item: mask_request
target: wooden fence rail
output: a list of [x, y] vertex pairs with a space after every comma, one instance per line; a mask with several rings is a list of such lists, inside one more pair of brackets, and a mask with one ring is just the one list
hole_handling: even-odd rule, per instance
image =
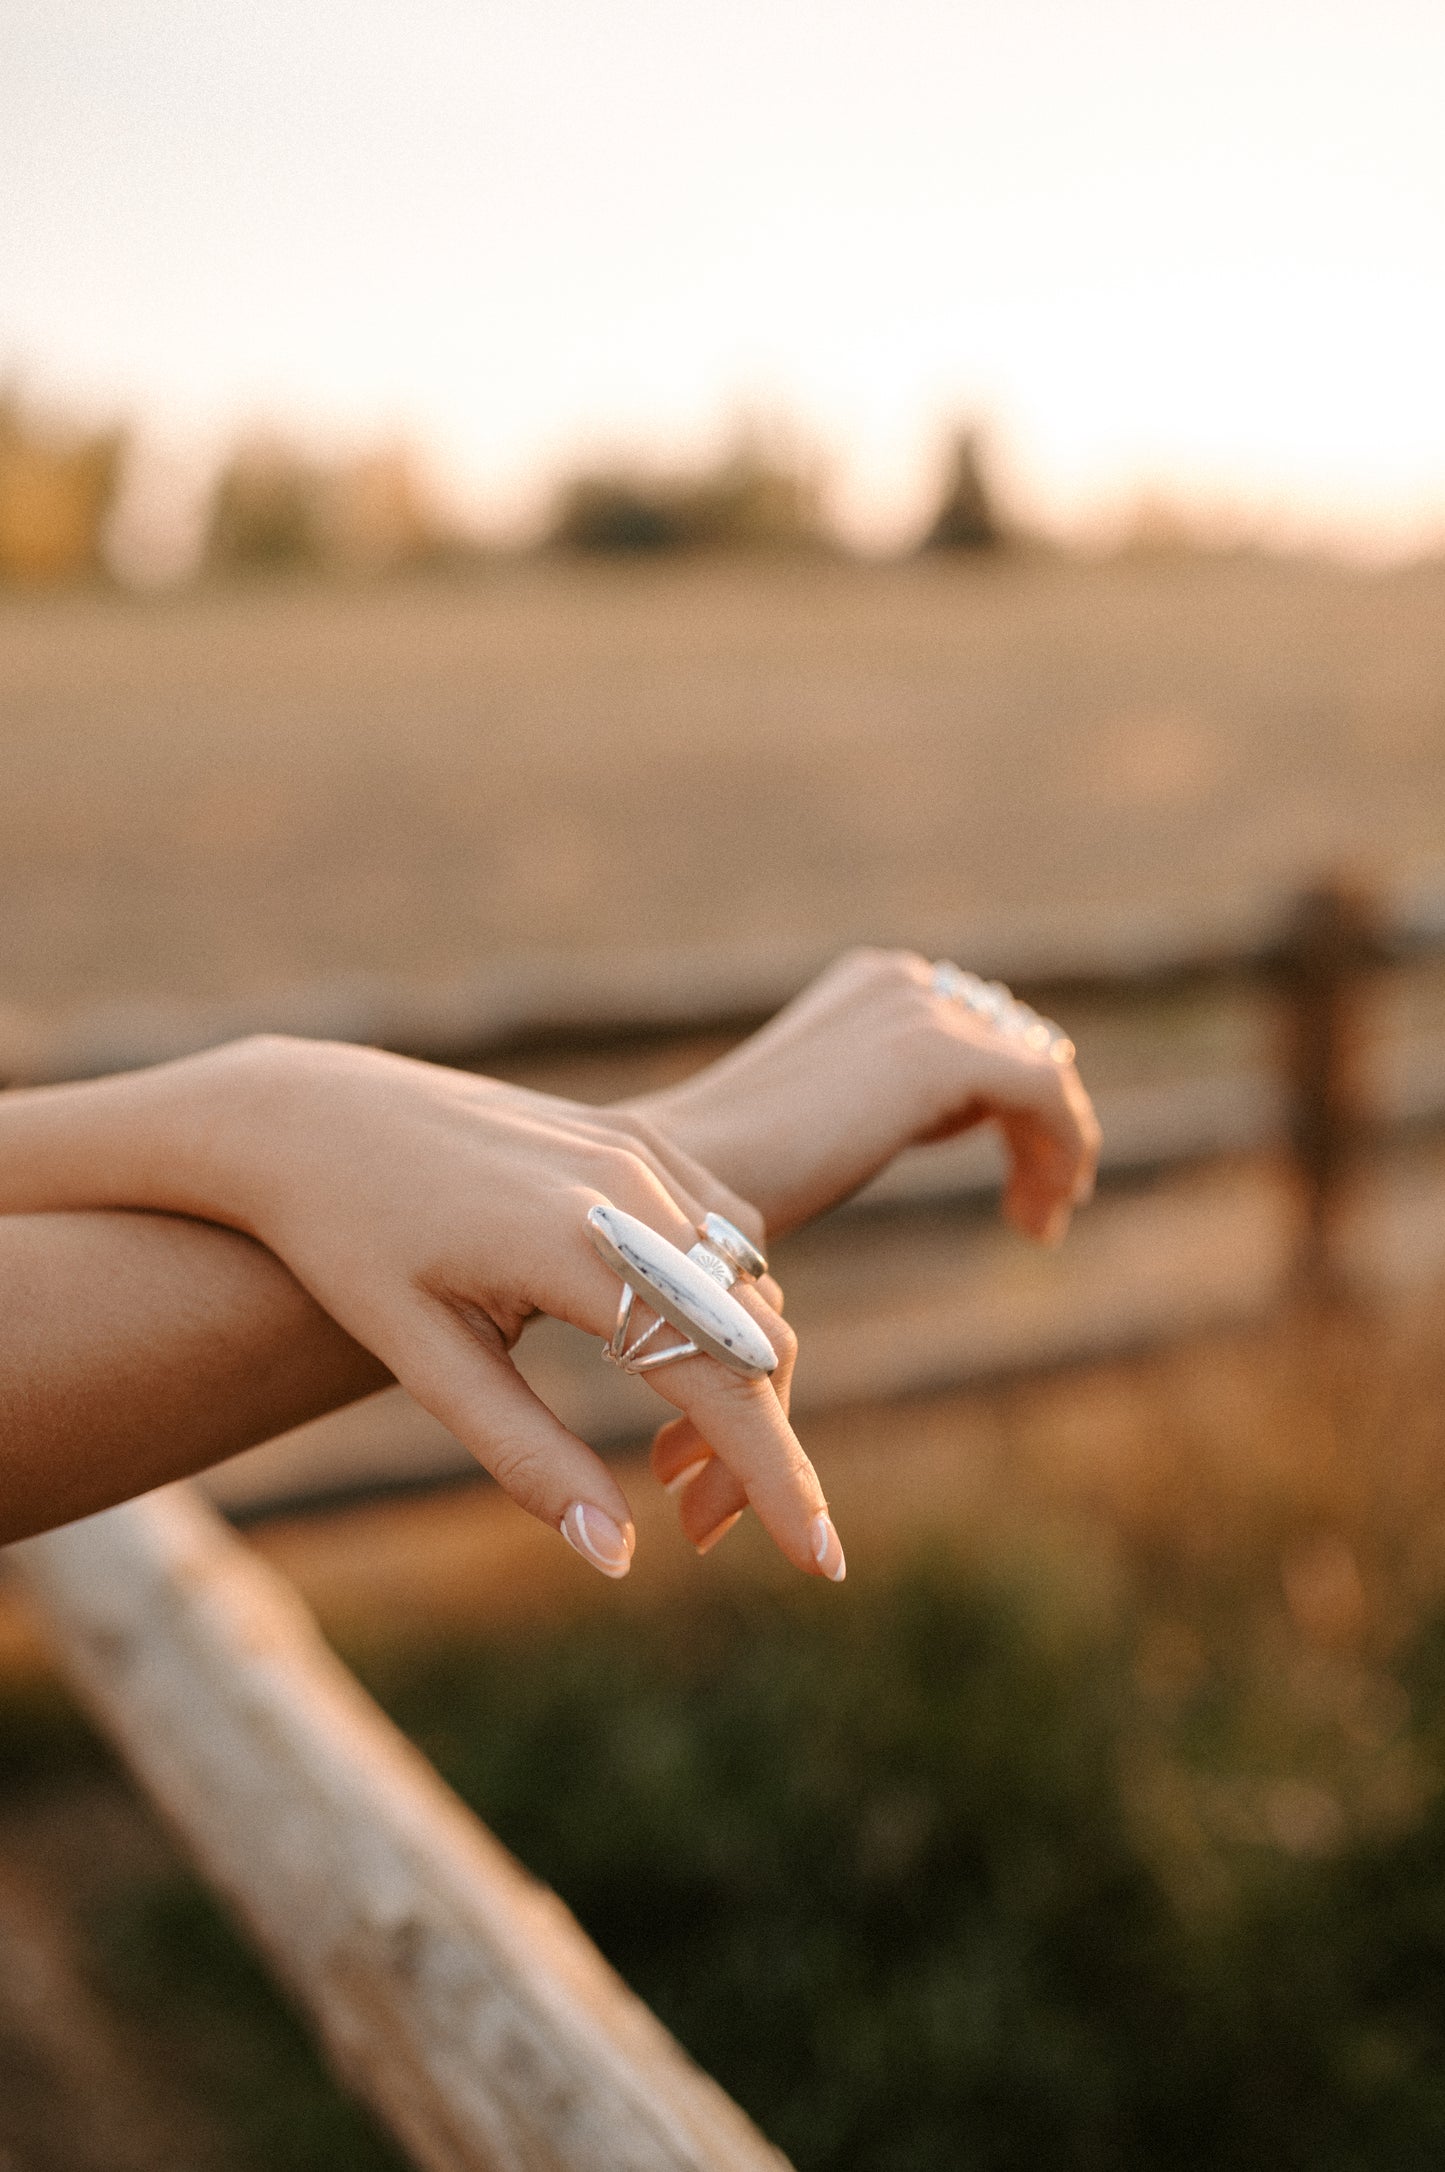
[[[1169, 916], [1076, 915], [1067, 926], [1024, 932], [936, 931], [928, 947], [1009, 981], [1039, 1007], [1068, 1017], [1076, 1004], [1137, 1005], [1244, 989], [1276, 1006], [1284, 1028], [1275, 1080], [1220, 1076], [1183, 1095], [1159, 1085], [1116, 1094], [1105, 1129], [1105, 1177], [1279, 1144], [1292, 1152], [1303, 1190], [1301, 1274], [1324, 1285], [1334, 1278], [1341, 1209], [1365, 1145], [1396, 1121], [1445, 1121], [1445, 1037], [1392, 1114], [1372, 1089], [1362, 1027], [1371, 987], [1383, 972], [1445, 961], [1445, 891], [1386, 900], [1337, 878], [1211, 930]], [[95, 1076], [184, 1054], [251, 1031], [276, 1030], [364, 1042], [440, 1062], [488, 1069], [670, 1046], [705, 1050], [754, 1030], [828, 960], [804, 943], [771, 948], [540, 961], [477, 973], [443, 991], [420, 992], [363, 975], [265, 1002], [212, 1007], [160, 1002], [107, 1008], [50, 1028], [0, 1013], [0, 1080], [23, 1085]], [[866, 1195], [863, 1203], [926, 1206], [988, 1183], [987, 1164], [965, 1156], [931, 1155], [928, 1174], [901, 1170]]]
[[203, 1870], [310, 2015], [338, 2070], [426, 2172], [786, 2172], [785, 2161], [614, 1974], [555, 1895], [532, 1879], [459, 1802], [326, 1647], [298, 1599], [187, 1487], [177, 1487], [10, 1548], [7, 1556], [40, 1609], [71, 1682]]
[[[353, 975], [263, 999], [210, 1005], [167, 999], [109, 1004], [51, 1025], [0, 1010], [0, 1080], [21, 1085], [96, 1076], [189, 1053], [250, 1032], [271, 1030], [357, 1041], [440, 1062], [474, 1066], [666, 1042], [734, 1037], [755, 1029], [828, 962], [835, 949], [794, 941], [767, 946], [522, 960], [478, 971], [442, 989], [419, 990], [373, 975]], [[1084, 1001], [1146, 1001], [1187, 991], [1243, 983], [1289, 990], [1309, 943], [1299, 899], [1285, 897], [1211, 928], [1170, 914], [1082, 914], [1034, 930], [934, 929], [921, 946], [932, 954], [955, 956], [1049, 1007]], [[1352, 971], [1445, 956], [1445, 892], [1372, 903], [1368, 941], [1340, 965]], [[1359, 899], [1356, 885], [1329, 879], [1306, 897]]]

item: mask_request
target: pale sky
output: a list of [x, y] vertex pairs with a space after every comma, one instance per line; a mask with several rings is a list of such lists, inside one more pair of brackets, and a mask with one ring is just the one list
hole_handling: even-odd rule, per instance
[[1094, 522], [1143, 489], [1241, 505], [1286, 531], [1388, 552], [1445, 534], [1445, 0], [536, 0], [0, 0], [0, 353], [38, 389], [88, 403], [123, 402], [193, 452], [238, 420], [262, 415], [332, 436], [398, 428], [414, 433], [481, 516], [520, 519], [578, 451], [634, 447], [696, 453], [744, 409], [785, 416], [834, 463], [840, 508], [857, 534], [884, 542], [915, 519], [949, 418], [987, 412], [1020, 502], [1052, 523]]

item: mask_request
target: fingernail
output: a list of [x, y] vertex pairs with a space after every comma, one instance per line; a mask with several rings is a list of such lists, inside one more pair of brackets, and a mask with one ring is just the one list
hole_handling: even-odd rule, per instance
[[699, 1555], [705, 1555], [720, 1542], [739, 1520], [743, 1512], [739, 1510], [729, 1514], [710, 1532], [702, 1539], [695, 1542], [695, 1549]]
[[711, 1458], [703, 1457], [688, 1464], [665, 1483], [665, 1491], [670, 1495], [676, 1496], [685, 1490], [692, 1480], [706, 1469]]
[[1041, 1241], [1047, 1248], [1055, 1248], [1061, 1245], [1068, 1231], [1072, 1209], [1068, 1203], [1058, 1207], [1049, 1215], [1041, 1233]]
[[614, 1520], [597, 1506], [576, 1501], [569, 1506], [561, 1521], [561, 1533], [577, 1553], [608, 1577], [619, 1580], [630, 1570], [632, 1556], [624, 1533]]
[[1073, 1202], [1076, 1207], [1083, 1207], [1090, 1203], [1095, 1196], [1096, 1178], [1091, 1175], [1081, 1180], [1073, 1194]]
[[810, 1542], [813, 1558], [822, 1573], [835, 1583], [843, 1580], [846, 1574], [846, 1563], [840, 1540], [828, 1514], [822, 1511], [814, 1518], [810, 1528]]

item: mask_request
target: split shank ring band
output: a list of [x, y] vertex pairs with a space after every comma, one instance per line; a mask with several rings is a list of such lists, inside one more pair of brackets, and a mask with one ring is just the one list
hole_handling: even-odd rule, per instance
[[[588, 1234], [596, 1252], [620, 1276], [623, 1284], [616, 1325], [602, 1355], [623, 1370], [641, 1374], [692, 1355], [707, 1354], [743, 1377], [762, 1378], [776, 1370], [778, 1356], [761, 1328], [730, 1292], [737, 1279], [767, 1270], [762, 1254], [725, 1217], [709, 1215], [700, 1229], [700, 1240], [686, 1254], [645, 1223], [609, 1204], [598, 1204], [587, 1212]], [[653, 1324], [628, 1341], [634, 1305], [639, 1297], [656, 1316]], [[654, 1340], [665, 1324], [678, 1332], [681, 1341], [659, 1345]]]
[[1014, 997], [1002, 981], [984, 982], [979, 976], [948, 961], [938, 961], [932, 968], [932, 986], [937, 995], [960, 1002], [962, 1006], [1035, 1054], [1045, 1055], [1063, 1067], [1074, 1063], [1076, 1051], [1072, 1040], [1054, 1023]]

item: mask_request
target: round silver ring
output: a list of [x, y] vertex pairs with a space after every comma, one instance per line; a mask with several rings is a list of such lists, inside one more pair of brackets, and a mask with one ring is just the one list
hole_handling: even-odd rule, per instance
[[[589, 1238], [598, 1254], [622, 1279], [617, 1322], [602, 1355], [625, 1371], [643, 1374], [686, 1357], [705, 1353], [744, 1377], [763, 1378], [777, 1369], [777, 1355], [763, 1331], [729, 1291], [737, 1273], [719, 1254], [709, 1251], [706, 1263], [699, 1244], [686, 1254], [646, 1224], [607, 1203], [591, 1207], [586, 1218]], [[634, 1305], [639, 1298], [656, 1315], [652, 1324], [630, 1339]], [[655, 1341], [665, 1324], [683, 1338], [674, 1345]], [[724, 1284], [719, 1268], [730, 1278]]]
[[1065, 1067], [1075, 1062], [1075, 1044], [1059, 1026], [1016, 998], [1002, 981], [985, 982], [977, 975], [946, 960], [934, 963], [931, 983], [936, 994], [955, 1001], [1009, 1038]]
[[699, 1226], [701, 1243], [729, 1264], [739, 1276], [754, 1280], [768, 1272], [768, 1260], [761, 1250], [729, 1219], [715, 1212], [708, 1212]]

